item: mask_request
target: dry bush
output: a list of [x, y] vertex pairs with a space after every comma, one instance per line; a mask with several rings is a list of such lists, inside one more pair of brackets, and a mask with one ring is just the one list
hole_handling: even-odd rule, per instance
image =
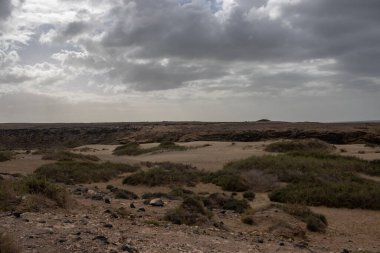
[[272, 143], [266, 146], [265, 151], [272, 152], [323, 152], [327, 152], [327, 153], [332, 151], [336, 148], [334, 146], [326, 142], [316, 139], [306, 139], [302, 140], [285, 140]]
[[8, 151], [0, 151], [0, 162], [2, 162], [6, 161], [11, 160], [14, 154], [12, 153], [14, 152]]
[[212, 217], [212, 213], [207, 210], [204, 205], [202, 200], [198, 198], [194, 197], [189, 197], [184, 199], [183, 203], [177, 208], [168, 211], [165, 216], [165, 219], [175, 224], [196, 225], [201, 225], [209, 222], [211, 217]]
[[21, 251], [21, 250], [16, 240], [9, 234], [3, 231], [0, 231], [0, 253], [20, 253]]

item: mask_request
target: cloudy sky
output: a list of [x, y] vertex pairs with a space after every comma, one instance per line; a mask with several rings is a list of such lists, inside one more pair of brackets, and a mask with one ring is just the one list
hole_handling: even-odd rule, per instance
[[380, 119], [380, 0], [374, 0], [48, 0], [0, 0], [0, 122], [88, 122], [121, 121], [199, 120], [208, 121], [247, 121], [263, 118], [292, 121], [348, 121]]

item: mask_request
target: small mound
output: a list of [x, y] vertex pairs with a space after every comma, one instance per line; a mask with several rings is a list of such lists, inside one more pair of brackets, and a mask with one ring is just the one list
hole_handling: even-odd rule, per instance
[[336, 148], [333, 145], [317, 139], [306, 139], [302, 140], [287, 140], [275, 142], [270, 144], [265, 147], [265, 151], [272, 152], [278, 152], [282, 153], [293, 152], [327, 152], [327, 153], [332, 151]]

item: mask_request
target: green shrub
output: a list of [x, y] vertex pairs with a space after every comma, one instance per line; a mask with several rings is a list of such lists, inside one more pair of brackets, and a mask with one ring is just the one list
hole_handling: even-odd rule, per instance
[[255, 224], [254, 220], [252, 216], [243, 216], [241, 220], [244, 224], [253, 225]]
[[125, 199], [134, 200], [139, 198], [136, 194], [130, 191], [124, 189], [119, 189], [117, 188], [112, 190], [116, 199]]
[[243, 197], [246, 199], [250, 200], [251, 202], [255, 197], [255, 193], [251, 191], [247, 191], [243, 193]]
[[7, 161], [12, 159], [13, 153], [9, 151], [0, 151], [0, 162], [2, 162]]
[[212, 213], [208, 211], [205, 207], [203, 203], [200, 199], [193, 197], [189, 197], [184, 199], [183, 203], [177, 208], [168, 211], [165, 216], [165, 219], [173, 223], [173, 224], [200, 225], [208, 222], [212, 215]]
[[244, 211], [250, 207], [248, 202], [245, 199], [241, 200], [230, 197], [223, 193], [214, 193], [209, 196], [208, 197], [203, 199], [203, 202], [205, 206], [211, 209], [214, 208], [219, 208], [227, 210], [232, 210], [239, 213], [243, 213]]
[[328, 224], [326, 217], [323, 215], [312, 212], [307, 206], [295, 204], [288, 204], [279, 206], [278, 207], [287, 213], [303, 221], [307, 224], [307, 229], [308, 229], [313, 232], [324, 232]]
[[142, 149], [138, 143], [131, 142], [126, 144], [125, 144], [116, 148], [113, 152], [114, 155], [118, 155], [119, 156], [124, 155], [135, 156], [143, 154], [155, 152], [174, 151], [183, 151], [187, 149], [186, 147], [182, 146], [180, 146], [172, 142], [164, 142], [160, 143], [157, 147]]
[[314, 206], [321, 206], [354, 208], [358, 208], [380, 210], [380, 183], [374, 182], [358, 178], [353, 178], [351, 180], [345, 181], [312, 183], [312, 184], [302, 182], [294, 184], [290, 184], [283, 188], [273, 191], [270, 195], [271, 201], [286, 203], [297, 203]]
[[157, 163], [156, 166], [146, 171], [141, 171], [131, 175], [125, 178], [123, 182], [124, 184], [135, 185], [160, 186], [158, 185], [186, 185], [193, 186], [199, 182], [202, 172], [198, 171], [195, 167], [188, 165], [165, 162], [166, 163]]
[[228, 191], [233, 191], [240, 192], [245, 191], [249, 189], [249, 187], [247, 184], [238, 173], [235, 173], [228, 170], [220, 170], [220, 171], [209, 173], [203, 176], [203, 177], [202, 181], [206, 183], [212, 183], [216, 185], [221, 187], [223, 190]]
[[272, 152], [279, 152], [283, 153], [290, 152], [328, 152], [326, 153], [333, 151], [335, 147], [332, 145], [320, 140], [316, 139], [304, 139], [302, 140], [287, 140], [275, 142], [270, 144], [265, 147], [265, 151]]
[[47, 160], [66, 161], [78, 161], [76, 160], [83, 161], [97, 161], [101, 160], [96, 156], [92, 155], [86, 155], [78, 153], [74, 153], [67, 151], [52, 151], [54, 152], [46, 153], [42, 158], [43, 160]]
[[223, 209], [228, 210], [232, 210], [238, 213], [243, 213], [246, 209], [250, 207], [248, 203], [245, 199], [242, 200], [231, 198], [229, 199], [228, 199], [226, 203], [223, 205]]
[[49, 179], [53, 181], [68, 184], [84, 183], [99, 182], [104, 182], [109, 180], [123, 173], [128, 172], [133, 172], [139, 169], [138, 167], [125, 164], [119, 164], [107, 162], [99, 164], [84, 162], [59, 162], [57, 163], [44, 165], [37, 169], [34, 173], [37, 177]]
[[11, 211], [9, 210], [23, 209], [27, 209], [26, 211], [37, 211], [41, 208], [31, 208], [34, 210], [28, 210], [27, 207], [36, 206], [43, 202], [43, 198], [51, 200], [56, 206], [64, 208], [69, 208], [73, 202], [68, 192], [64, 187], [44, 179], [37, 178], [33, 176], [29, 176], [24, 178], [10, 179], [0, 181], [0, 210]]
[[326, 224], [320, 219], [318, 217], [312, 216], [308, 216], [306, 219], [307, 229], [313, 232], [325, 232], [326, 228]]

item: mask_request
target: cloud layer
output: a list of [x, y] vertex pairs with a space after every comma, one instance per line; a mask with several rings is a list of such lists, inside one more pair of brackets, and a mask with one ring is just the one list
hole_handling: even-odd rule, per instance
[[[114, 120], [152, 120], [152, 114], [140, 108], [148, 108], [151, 103], [156, 106], [155, 119], [252, 120], [262, 116], [293, 120], [333, 120], [332, 114], [336, 114], [336, 120], [355, 120], [380, 118], [380, 113], [372, 108], [380, 108], [380, 102], [375, 102], [374, 97], [380, 95], [380, 17], [378, 13], [380, 2], [376, 0], [183, 0], [54, 0], [46, 2], [35, 0], [16, 1], [2, 0], [0, 6], [0, 100], [19, 97], [47, 98], [69, 108], [79, 103], [93, 106], [97, 105], [116, 110], [123, 105], [131, 109], [123, 117], [114, 112]], [[249, 110], [241, 108], [261, 107], [258, 102], [271, 101], [262, 111], [255, 109]], [[185, 112], [167, 109], [185, 104]], [[86, 121], [103, 121], [104, 116], [93, 116]], [[205, 104], [203, 115], [197, 115], [199, 104]], [[328, 115], [314, 110], [327, 111], [332, 104], [336, 105]], [[233, 115], [230, 108], [240, 108], [241, 113]], [[49, 122], [41, 108], [37, 112]], [[4, 113], [0, 121], [9, 121]], [[64, 120], [70, 121], [78, 118], [72, 116]], [[363, 114], [352, 108], [362, 108]]]

